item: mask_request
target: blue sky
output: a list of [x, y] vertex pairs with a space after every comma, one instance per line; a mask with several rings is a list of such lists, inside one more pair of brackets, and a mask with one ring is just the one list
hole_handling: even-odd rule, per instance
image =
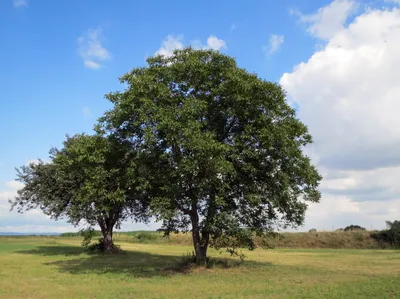
[[[321, 205], [315, 213], [321, 215], [339, 202], [349, 211], [349, 222], [361, 209], [382, 210], [388, 202], [375, 197], [376, 205], [365, 207], [365, 201], [352, 197], [355, 191], [347, 188], [363, 188], [365, 180], [356, 167], [346, 167], [354, 157], [360, 157], [359, 149], [347, 143], [343, 145], [353, 156], [341, 158], [339, 146], [336, 152], [326, 152], [326, 148], [333, 148], [318, 131], [327, 118], [318, 120], [312, 116], [335, 110], [338, 102], [332, 94], [313, 92], [336, 82], [331, 88], [347, 90], [345, 84], [339, 80], [318, 81], [331, 70], [323, 62], [321, 69], [312, 67], [317, 58], [330, 54], [330, 44], [339, 43], [341, 48], [350, 52], [353, 48], [342, 36], [348, 36], [356, 41], [368, 31], [367, 19], [364, 31], [351, 32], [351, 26], [358, 17], [373, 17], [385, 11], [391, 14], [393, 23], [397, 22], [397, 1], [303, 0], [271, 1], [204, 1], [198, 3], [185, 1], [124, 1], [100, 3], [93, 0], [54, 1], [50, 0], [2, 0], [0, 4], [0, 172], [0, 230], [40, 230], [47, 231], [68, 229], [64, 222], [54, 223], [36, 211], [26, 216], [6, 212], [5, 198], [11, 196], [19, 186], [13, 182], [16, 167], [38, 158], [46, 159], [49, 148], [61, 145], [66, 134], [90, 132], [97, 118], [110, 107], [103, 94], [121, 89], [118, 77], [135, 67], [145, 65], [145, 57], [153, 55], [158, 51], [166, 53], [175, 47], [190, 45], [215, 48], [236, 58], [239, 65], [267, 80], [281, 83], [288, 91], [288, 96], [299, 106], [299, 117], [316, 132], [316, 145], [308, 150], [320, 169], [329, 177], [339, 177], [322, 186], [329, 204]], [[324, 223], [317, 216], [308, 226], [319, 226], [326, 229], [346, 224], [337, 219], [348, 219], [343, 215]], [[385, 218], [393, 217], [387, 210], [380, 219], [363, 215], [359, 220], [365, 225], [379, 226]], [[358, 134], [368, 128], [368, 124], [360, 128], [360, 122], [355, 120], [342, 129], [344, 141], [347, 128], [353, 128]], [[386, 168], [379, 164], [372, 166], [360, 158], [358, 166], [370, 171], [381, 171]], [[398, 34], [386, 24], [377, 16], [377, 24], [383, 24], [381, 34]], [[391, 209], [397, 215], [400, 210], [396, 191], [389, 199], [393, 201]], [[397, 156], [389, 160], [390, 174], [397, 173]], [[397, 130], [383, 144], [388, 145], [397, 140]], [[357, 98], [349, 93], [344, 96], [350, 103], [357, 104]], [[365, 155], [379, 154], [379, 149], [369, 144], [370, 150]], [[330, 120], [328, 133], [337, 130], [334, 120]], [[386, 74], [390, 73], [383, 64], [378, 70]], [[324, 106], [314, 110], [325, 96]], [[374, 47], [376, 40], [372, 39], [366, 44]], [[391, 183], [386, 180], [383, 185], [393, 189]], [[343, 68], [351, 68], [351, 59]], [[339, 170], [331, 165], [341, 165]], [[140, 227], [128, 225], [128, 229]], [[371, 78], [365, 78], [366, 85]], [[376, 190], [384, 188], [380, 184]], [[340, 114], [346, 119], [350, 116]], [[381, 119], [372, 120], [381, 123]]]

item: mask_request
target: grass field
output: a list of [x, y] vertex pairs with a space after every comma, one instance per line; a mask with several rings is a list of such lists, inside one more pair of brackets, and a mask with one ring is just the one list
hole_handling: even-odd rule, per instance
[[202, 268], [185, 268], [179, 267], [184, 255], [191, 251], [191, 247], [182, 245], [160, 244], [119, 243], [125, 252], [116, 256], [90, 255], [83, 252], [78, 238], [43, 237], [1, 237], [0, 242], [0, 298], [167, 298], [400, 298], [400, 251], [384, 250], [313, 249], [302, 250], [298, 249], [258, 250], [245, 253], [248, 259], [242, 264], [235, 260], [228, 259], [228, 255], [211, 250], [211, 256], [225, 260], [208, 269]]

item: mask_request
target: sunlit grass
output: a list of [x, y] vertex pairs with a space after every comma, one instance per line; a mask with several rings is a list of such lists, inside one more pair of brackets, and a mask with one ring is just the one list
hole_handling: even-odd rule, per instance
[[399, 298], [400, 290], [400, 252], [388, 250], [309, 249], [305, 250], [290, 249], [246, 251], [247, 260], [242, 264], [235, 260], [229, 259], [229, 255], [212, 250], [209, 252], [214, 259], [226, 259], [226, 261], [208, 269], [202, 268], [191, 268], [181, 272], [178, 267], [184, 255], [192, 251], [191, 246], [163, 244], [120, 243], [124, 253], [116, 256], [90, 255], [82, 251], [79, 238], [58, 238], [54, 237], [14, 238], [0, 238], [0, 298]]

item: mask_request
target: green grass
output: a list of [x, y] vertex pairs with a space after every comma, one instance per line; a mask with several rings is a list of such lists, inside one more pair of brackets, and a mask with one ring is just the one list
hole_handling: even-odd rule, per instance
[[226, 254], [211, 250], [211, 254], [214, 258], [225, 259], [224, 263], [219, 263], [209, 269], [203, 268], [178, 268], [183, 256], [192, 250], [189, 246], [165, 244], [119, 243], [125, 253], [113, 256], [86, 254], [79, 245], [81, 240], [77, 238], [43, 237], [31, 237], [19, 238], [5, 237], [0, 239], [0, 298], [171, 298], [400, 298], [400, 251], [385, 250], [327, 249], [299, 249], [258, 250], [251, 252], [245, 252], [248, 258], [243, 264], [229, 258]]

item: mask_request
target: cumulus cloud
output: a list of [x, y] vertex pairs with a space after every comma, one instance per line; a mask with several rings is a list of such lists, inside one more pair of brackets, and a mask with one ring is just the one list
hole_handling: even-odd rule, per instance
[[350, 14], [354, 12], [357, 6], [355, 2], [351, 0], [335, 0], [328, 5], [319, 9], [315, 14], [311, 14], [307, 15], [295, 10], [292, 11], [292, 14], [299, 16], [301, 22], [308, 25], [308, 32], [313, 36], [325, 40], [332, 38], [336, 33], [344, 29], [344, 26]]
[[[400, 120], [398, 113], [400, 106], [400, 89], [397, 78], [397, 73], [400, 66], [400, 9], [387, 10], [370, 9], [357, 16], [350, 24], [344, 25], [344, 15], [333, 18], [333, 14], [327, 13], [334, 7], [335, 14], [348, 13], [355, 5], [350, 1], [335, 1], [331, 4], [320, 9], [316, 15], [325, 15], [325, 17], [313, 17], [314, 24], [309, 31], [321, 39], [326, 39], [326, 45], [311, 56], [308, 60], [296, 66], [293, 71], [282, 76], [280, 82], [299, 107], [298, 114], [301, 120], [305, 122], [314, 138], [314, 144], [307, 150], [325, 177], [321, 187], [323, 194], [322, 203], [312, 207], [308, 221], [333, 224], [348, 222], [359, 222], [365, 226], [384, 227], [384, 220], [392, 220], [400, 214], [400, 189], [397, 185], [397, 179], [400, 175]], [[335, 24], [325, 25], [329, 19], [338, 20]]]
[[213, 36], [208, 37], [207, 42], [207, 44], [205, 48], [209, 48], [214, 50], [218, 50], [227, 48], [226, 43], [224, 40], [220, 39], [215, 36], [211, 35]]
[[19, 8], [28, 6], [28, 4], [26, 0], [13, 0], [13, 3], [14, 7]]
[[168, 57], [172, 55], [174, 50], [178, 50], [183, 49], [183, 35], [178, 35], [176, 36], [172, 35], [168, 35], [164, 40], [159, 50], [157, 50], [156, 54], [161, 55]]
[[15, 191], [17, 191], [23, 188], [24, 186], [24, 184], [18, 181], [10, 181], [6, 183], [6, 186], [11, 189]]
[[92, 69], [98, 69], [103, 65], [100, 63], [111, 58], [109, 51], [101, 44], [102, 34], [102, 30], [100, 29], [92, 30], [94, 29], [89, 29], [86, 33], [78, 38], [78, 52], [81, 57], [84, 61], [84, 67]]
[[[184, 39], [183, 35], [178, 35], [176, 36], [172, 35], [168, 35], [162, 43], [161, 47], [157, 50], [155, 54], [164, 56], [168, 57], [172, 55], [174, 50], [180, 50], [185, 47], [184, 43]], [[226, 42], [213, 35], [208, 37], [205, 45], [199, 40], [192, 41], [190, 44], [193, 48], [198, 49], [208, 49], [219, 50], [227, 48]]]
[[281, 46], [284, 42], [284, 36], [282, 35], [276, 35], [274, 34], [270, 36], [269, 40], [269, 44], [263, 48], [264, 50], [267, 54], [269, 56], [273, 54], [279, 50]]

